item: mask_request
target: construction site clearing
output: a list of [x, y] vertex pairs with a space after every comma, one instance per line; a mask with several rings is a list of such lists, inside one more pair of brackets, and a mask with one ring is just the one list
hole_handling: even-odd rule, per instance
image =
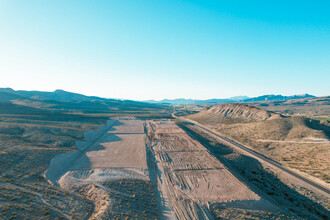
[[173, 219], [210, 219], [226, 217], [245, 217], [247, 212], [251, 217], [274, 216], [293, 216], [290, 212], [276, 204], [271, 198], [255, 187], [247, 185], [238, 174], [232, 171], [211, 154], [202, 144], [192, 138], [173, 121], [167, 120], [159, 120], [144, 121], [131, 118], [127, 119], [109, 120], [106, 126], [101, 126], [98, 131], [85, 132], [86, 141], [77, 142], [78, 150], [57, 155], [51, 161], [50, 166], [44, 175], [52, 184], [85, 196], [94, 203], [94, 208], [88, 215], [90, 219], [118, 218]]

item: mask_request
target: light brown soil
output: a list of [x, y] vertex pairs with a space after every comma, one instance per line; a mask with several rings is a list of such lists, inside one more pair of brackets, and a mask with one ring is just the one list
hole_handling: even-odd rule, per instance
[[62, 189], [58, 187], [50, 185], [44, 177], [43, 179], [43, 174], [48, 167], [50, 161], [55, 155], [71, 151], [76, 150], [75, 141], [80, 140], [85, 140], [83, 134], [85, 130], [91, 130], [96, 129], [107, 121], [107, 117], [89, 117], [81, 115], [51, 114], [35, 114], [31, 115], [26, 114], [18, 115], [11, 114], [5, 115], [0, 115], [0, 219], [49, 219], [64, 218], [85, 219], [89, 217], [94, 205], [92, 201], [80, 194]]
[[282, 115], [276, 113], [251, 106], [243, 104], [231, 103], [226, 104], [222, 104], [213, 106], [208, 109], [205, 109], [191, 116], [186, 116], [187, 118], [195, 120], [197, 119], [206, 121], [210, 123], [215, 122], [231, 123], [244, 122], [259, 121], [275, 119], [282, 118]]
[[[242, 176], [244, 181], [251, 187], [256, 186], [260, 190], [268, 195], [274, 201], [292, 212], [290, 213], [284, 213], [277, 216], [281, 219], [327, 219], [329, 215], [329, 197], [323, 193], [319, 194], [319, 191], [310, 191], [310, 187], [306, 187], [306, 183], [279, 170], [273, 166], [262, 161], [252, 155], [233, 146], [204, 130], [190, 124], [179, 124], [186, 131], [195, 139], [202, 143], [215, 157], [227, 165], [233, 173], [237, 172]], [[216, 215], [220, 218], [230, 215], [230, 218], [239, 218], [242, 213], [227, 206], [225, 207], [215, 205], [214, 207]], [[271, 217], [265, 212], [263, 218], [269, 219]], [[253, 213], [246, 211], [244, 217], [247, 217]]]
[[[245, 113], [246, 119], [241, 118], [238, 122], [236, 111], [237, 107], [233, 105], [231, 110], [227, 109], [230, 107], [221, 105], [213, 107], [218, 109], [214, 112], [209, 110], [204, 110], [199, 113], [187, 116], [186, 117], [210, 128], [221, 134], [252, 148], [260, 153], [265, 155], [291, 168], [295, 169], [319, 179], [325, 185], [330, 184], [330, 165], [329, 161], [330, 153], [330, 127], [327, 123], [302, 117], [289, 117], [270, 120], [253, 121], [249, 121], [250, 117], [255, 112]], [[221, 115], [217, 112], [225, 112], [223, 111], [232, 112], [229, 114]], [[224, 109], [220, 109], [222, 106]]]
[[148, 176], [148, 170], [146, 158], [145, 139], [143, 121], [137, 120], [115, 120], [107, 123], [107, 126], [100, 127], [99, 132], [89, 132], [85, 133], [88, 142], [79, 142], [78, 151], [58, 155], [52, 159], [50, 167], [46, 173], [46, 177], [52, 182], [67, 190], [78, 192], [85, 195], [95, 203], [95, 209], [91, 219], [122, 218], [134, 218], [138, 217], [143, 218], [152, 218], [158, 216], [157, 205], [151, 182]]
[[178, 219], [208, 219], [213, 218], [215, 214], [210, 207], [220, 206], [229, 207], [242, 210], [247, 209], [255, 213], [260, 211], [275, 212], [280, 211], [280, 208], [275, 205], [262, 196], [252, 190], [237, 178], [220, 162], [208, 152], [206, 148], [189, 136], [173, 122], [159, 122], [149, 121], [147, 125], [150, 152], [152, 151], [158, 167], [161, 173], [159, 176], [166, 184], [168, 190], [165, 192]]

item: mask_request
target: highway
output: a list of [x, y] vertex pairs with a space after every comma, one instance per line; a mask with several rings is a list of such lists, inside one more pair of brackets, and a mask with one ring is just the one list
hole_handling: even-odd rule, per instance
[[189, 120], [184, 119], [175, 115], [175, 113], [172, 113], [173, 118], [175, 118], [183, 122], [188, 123], [205, 131], [221, 139], [229, 144], [238, 148], [241, 150], [245, 151], [266, 163], [270, 164], [275, 167], [296, 178], [311, 186], [316, 188], [325, 193], [327, 197], [330, 197], [330, 190], [327, 188], [317, 183], [312, 180], [297, 173], [277, 162], [247, 147], [217, 133], [202, 125], [197, 124]]

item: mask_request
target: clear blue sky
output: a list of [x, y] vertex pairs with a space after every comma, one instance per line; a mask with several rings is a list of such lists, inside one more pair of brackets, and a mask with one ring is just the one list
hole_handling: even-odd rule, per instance
[[294, 94], [309, 93], [320, 96], [330, 94], [330, 1], [306, 0], [260, 0], [196, 1], [118, 0], [114, 1], [70, 0], [0, 0], [0, 87], [10, 87], [17, 89], [50, 91], [60, 89], [91, 95], [138, 100], [172, 98], [222, 98], [239, 95], [256, 96], [266, 94]]

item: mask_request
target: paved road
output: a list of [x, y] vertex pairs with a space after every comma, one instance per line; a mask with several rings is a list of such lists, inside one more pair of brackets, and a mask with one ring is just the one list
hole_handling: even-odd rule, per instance
[[276, 167], [290, 175], [295, 177], [307, 184], [312, 186], [320, 190], [325, 193], [329, 198], [330, 196], [330, 190], [327, 188], [303, 176], [293, 171], [279, 163], [271, 159], [270, 159], [263, 155], [258, 153], [257, 152], [234, 141], [215, 132], [206, 127], [192, 122], [177, 116], [173, 112], [172, 116], [177, 119], [186, 123], [188, 123], [201, 129], [215, 136], [232, 145], [242, 150], [251, 154], [261, 160]]

